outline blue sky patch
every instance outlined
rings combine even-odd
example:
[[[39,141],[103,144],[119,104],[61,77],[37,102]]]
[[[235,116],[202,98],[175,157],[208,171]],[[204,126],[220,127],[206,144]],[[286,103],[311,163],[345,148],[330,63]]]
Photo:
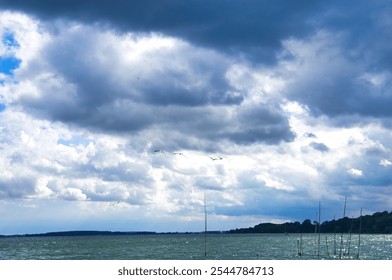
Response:
[[[8,75],[12,75],[13,70],[14,70],[19,67],[21,61],[18,59],[14,57],[0,57],[0,73],[2,73]]]
[[[0,103],[0,112],[4,111],[6,107],[4,104]]]
[[[87,146],[90,141],[91,140],[87,139],[77,136],[75,136],[69,139],[62,139],[62,138],[58,140],[58,144],[62,144],[68,146],[77,146],[81,144],[82,145]]]
[[[6,34],[2,36],[2,41],[3,45],[4,45],[9,48],[18,47],[19,47],[19,45],[15,38],[13,34],[9,33],[6,33]]]
[[[13,56],[7,55],[5,56],[0,56],[0,73],[2,73],[8,75],[12,75],[13,70],[14,70],[19,67],[21,61]],[[20,47],[19,46],[19,44],[12,33],[6,32],[2,37],[2,44],[9,50]]]

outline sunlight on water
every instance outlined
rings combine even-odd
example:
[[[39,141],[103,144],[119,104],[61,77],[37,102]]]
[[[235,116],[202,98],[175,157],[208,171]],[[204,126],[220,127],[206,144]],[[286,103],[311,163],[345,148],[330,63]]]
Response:
[[[205,240],[203,234],[174,234],[172,235],[105,236],[40,237],[26,237],[0,238],[0,259],[55,259],[66,260],[70,259],[85,260],[100,259],[104,260],[113,259],[150,259],[154,260],[165,259],[181,259],[185,260],[198,259],[205,259],[204,244]],[[358,236],[325,234],[320,234],[320,243],[318,235],[312,234],[304,234],[300,243],[301,238],[299,234],[290,234],[286,235],[276,234],[209,234],[206,239],[207,249],[207,259],[223,259],[227,260],[246,259],[262,259],[279,260],[302,259],[356,259],[359,252],[359,259],[376,260],[387,260],[392,259],[392,235],[362,235],[360,247],[358,251]],[[301,255],[297,254],[301,251]]]

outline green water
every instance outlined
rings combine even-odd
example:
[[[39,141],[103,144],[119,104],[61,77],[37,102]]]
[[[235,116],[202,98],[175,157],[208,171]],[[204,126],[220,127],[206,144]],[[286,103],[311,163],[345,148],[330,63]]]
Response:
[[[343,236],[330,234],[321,234],[319,243],[318,236],[313,234],[303,234],[302,239],[302,246],[300,246],[300,234],[208,234],[205,240],[204,234],[173,234],[171,235],[141,235],[119,236],[80,236],[58,237],[12,237],[0,238],[0,259],[11,259],[22,260],[26,259],[65,260],[75,259],[80,260],[134,260],[138,259],[149,260],[174,259],[185,260],[199,259],[234,260],[241,259],[245,260],[260,259],[276,260],[325,259],[356,259],[358,252],[358,236],[352,236],[351,241],[348,235]],[[362,235],[359,253],[359,259],[376,260],[385,260],[392,259],[392,235]],[[302,247],[302,256],[297,255]],[[205,256],[205,248],[207,248],[207,256]]]

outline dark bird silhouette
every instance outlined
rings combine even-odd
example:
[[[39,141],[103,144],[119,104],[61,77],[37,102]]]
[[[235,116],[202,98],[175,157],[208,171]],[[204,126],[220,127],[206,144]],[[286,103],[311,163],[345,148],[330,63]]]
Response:
[[[153,153],[159,153],[166,154],[165,151],[158,149],[153,151],[155,152]]]
[[[119,204],[123,202],[124,201],[119,201],[115,203],[112,203],[108,206],[114,206]]]
[[[218,156],[217,158],[212,157],[208,157],[213,161],[220,160],[224,159],[222,157]]]
[[[173,155],[178,155],[186,157],[183,153],[179,152],[173,152]]]

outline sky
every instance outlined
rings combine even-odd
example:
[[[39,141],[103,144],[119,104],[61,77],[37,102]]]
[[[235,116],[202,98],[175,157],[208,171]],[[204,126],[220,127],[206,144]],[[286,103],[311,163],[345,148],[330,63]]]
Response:
[[[225,230],[253,226],[259,223],[316,220],[319,202],[323,221],[342,217],[345,197],[347,201],[346,217],[357,217],[362,207],[364,214],[392,210],[392,21],[392,4],[388,0],[308,1],[225,0],[95,1],[0,0],[0,234],[38,233],[51,231],[90,230],[179,232],[204,230],[204,197],[210,230]]]

